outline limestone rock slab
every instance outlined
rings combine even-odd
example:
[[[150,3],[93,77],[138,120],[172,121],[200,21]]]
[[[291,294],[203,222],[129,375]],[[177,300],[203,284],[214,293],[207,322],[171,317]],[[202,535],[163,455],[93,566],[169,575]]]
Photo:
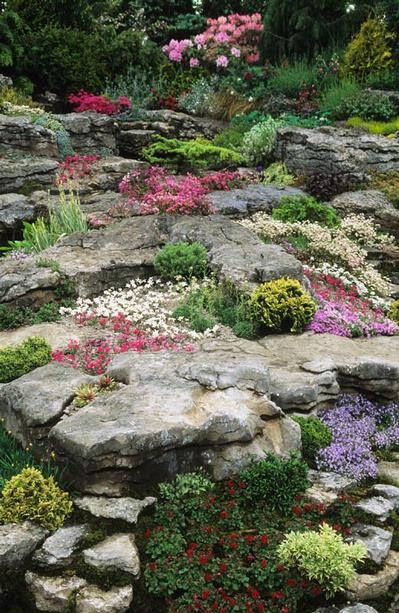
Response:
[[[48,533],[46,530],[37,525],[30,522],[25,522],[21,524],[7,524],[0,526],[0,569],[17,569],[22,566],[27,558],[43,541]]]
[[[75,613],[123,613],[128,611],[133,599],[133,590],[132,586],[115,587],[107,591],[102,590],[96,586],[92,585],[88,585],[79,591],[76,597],[76,602]]]
[[[85,580],[76,576],[68,577],[50,577],[44,576],[28,571],[25,575],[25,582],[35,601],[36,608],[40,611],[54,613],[64,613],[67,609],[71,595],[84,587],[87,583]]]
[[[60,528],[45,541],[41,548],[35,552],[32,559],[34,563],[43,568],[61,568],[68,565],[82,540],[90,531],[88,525],[74,525]]]
[[[114,534],[96,545],[83,551],[83,555],[85,563],[100,569],[109,570],[119,570],[135,577],[139,576],[140,570],[140,563],[139,554],[133,534]]]
[[[392,540],[392,532],[372,525],[356,524],[351,527],[348,540],[352,542],[359,542],[364,544],[367,550],[367,557],[377,564],[381,565],[388,555]]]
[[[275,151],[276,159],[285,162],[289,170],[301,174],[317,173],[346,172],[357,174],[361,179],[370,171],[386,172],[392,170],[399,169],[399,141],[350,129],[336,128],[328,126],[313,130],[290,127],[280,128],[277,132]]]
[[[127,497],[117,498],[111,498],[90,496],[74,497],[74,505],[81,510],[89,513],[95,517],[118,520],[121,520],[136,526],[138,518],[143,511],[155,504],[157,498],[151,497],[147,497],[142,500]]]

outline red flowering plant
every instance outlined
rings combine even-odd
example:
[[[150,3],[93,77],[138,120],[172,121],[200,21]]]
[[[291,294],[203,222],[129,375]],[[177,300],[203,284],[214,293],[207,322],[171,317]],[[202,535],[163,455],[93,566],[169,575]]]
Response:
[[[292,508],[284,514],[270,507],[265,500],[251,501],[246,497],[247,483],[239,478],[218,485],[200,475],[200,488],[195,473],[178,477],[180,483],[167,484],[167,496],[161,488],[161,498],[154,515],[155,528],[146,530],[145,537],[147,541],[146,553],[148,561],[144,573],[148,591],[158,597],[164,597],[170,613],[186,613],[190,611],[229,613],[299,613],[306,602],[322,595],[324,587],[293,570],[285,568],[278,559],[277,548],[289,530],[307,531],[309,521],[315,529],[333,513],[333,506],[326,510],[322,505],[306,501],[302,496],[292,502]],[[280,483],[274,483],[276,489]]]
[[[77,93],[68,95],[68,101],[75,107],[73,111],[78,113],[88,111],[93,111],[102,114],[110,115],[115,115],[125,111],[131,108],[131,101],[125,96],[121,96],[116,100],[112,100],[103,95],[98,95],[81,90]]]
[[[63,162],[59,163],[57,176],[55,181],[57,185],[62,185],[71,181],[80,179],[90,175],[92,171],[92,165],[100,159],[100,156],[96,155],[74,155],[70,156],[66,156]]]

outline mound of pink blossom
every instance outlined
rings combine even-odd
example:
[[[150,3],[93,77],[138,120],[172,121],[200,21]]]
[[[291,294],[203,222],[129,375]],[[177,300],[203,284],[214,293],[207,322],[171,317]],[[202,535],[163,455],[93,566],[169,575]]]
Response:
[[[94,111],[98,113],[109,115],[114,115],[127,110],[127,109],[131,108],[131,101],[125,96],[121,96],[115,101],[108,98],[106,96],[93,94],[80,89],[79,93],[68,95],[68,101],[75,107],[74,112]]]

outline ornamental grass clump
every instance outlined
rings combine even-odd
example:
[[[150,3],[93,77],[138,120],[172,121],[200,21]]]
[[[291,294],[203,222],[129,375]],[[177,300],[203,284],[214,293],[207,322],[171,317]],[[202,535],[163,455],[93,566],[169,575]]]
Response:
[[[308,579],[317,581],[326,593],[327,597],[331,597],[339,591],[344,591],[349,585],[355,575],[355,565],[366,557],[366,546],[362,543],[345,543],[341,535],[325,522],[320,527],[318,532],[290,532],[279,546],[277,550],[281,562],[289,568],[296,569]]]
[[[4,486],[0,500],[0,519],[3,523],[18,522],[29,520],[36,523],[49,530],[55,530],[61,526],[72,511],[72,502],[67,492],[62,491],[51,476],[47,478],[36,468],[30,467],[22,469],[21,473],[11,478]]]
[[[180,242],[173,244],[166,244],[156,255],[154,259],[154,267],[156,272],[162,277],[166,279],[175,279],[179,277],[189,279],[194,278],[201,279],[206,276],[208,269],[208,254],[206,248],[199,242],[190,243],[184,242]]]
[[[312,319],[316,311],[316,304],[308,292],[306,292],[300,282],[295,279],[283,278],[259,284],[252,293],[249,299],[249,306],[253,311],[254,317],[260,324],[265,331],[282,333],[287,332],[300,332]]]

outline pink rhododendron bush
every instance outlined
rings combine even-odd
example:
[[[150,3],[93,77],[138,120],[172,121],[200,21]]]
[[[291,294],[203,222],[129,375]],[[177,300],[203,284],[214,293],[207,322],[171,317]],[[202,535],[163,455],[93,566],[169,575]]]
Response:
[[[231,62],[235,63],[240,62],[248,64],[256,63],[259,59],[259,43],[263,29],[262,16],[258,13],[250,15],[233,14],[207,20],[207,29],[202,33],[190,39],[177,40],[173,39],[162,49],[171,61],[186,64],[193,68],[203,65],[209,65],[221,68],[227,68]]]

